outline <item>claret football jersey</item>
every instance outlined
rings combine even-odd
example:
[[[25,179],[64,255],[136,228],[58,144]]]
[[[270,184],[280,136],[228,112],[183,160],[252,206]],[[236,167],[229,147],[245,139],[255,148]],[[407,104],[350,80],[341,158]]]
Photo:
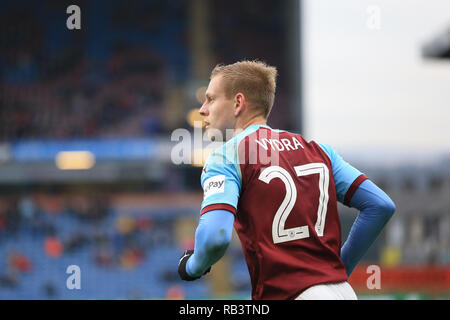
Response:
[[[340,258],[341,238],[341,230],[337,207],[337,200],[348,206],[353,193],[366,176],[343,160],[331,146],[305,140],[301,135],[279,130],[275,130],[266,125],[252,125],[216,149],[208,158],[202,172],[201,181],[204,193],[201,209],[201,214],[218,209],[228,210],[235,215],[234,227],[240,239],[250,275],[252,287],[252,299],[294,299],[303,291],[313,285],[324,283],[333,283],[347,280],[345,268]]]

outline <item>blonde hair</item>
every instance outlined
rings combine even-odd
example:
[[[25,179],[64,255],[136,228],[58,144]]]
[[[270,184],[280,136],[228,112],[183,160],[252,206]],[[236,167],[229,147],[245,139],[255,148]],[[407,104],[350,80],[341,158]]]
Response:
[[[251,61],[241,61],[227,65],[217,64],[211,73],[211,79],[217,75],[221,75],[225,81],[224,82],[225,93],[229,99],[238,93],[242,93],[250,105],[261,111],[265,118],[267,118],[271,110],[274,103],[276,86],[277,68],[257,60]]]

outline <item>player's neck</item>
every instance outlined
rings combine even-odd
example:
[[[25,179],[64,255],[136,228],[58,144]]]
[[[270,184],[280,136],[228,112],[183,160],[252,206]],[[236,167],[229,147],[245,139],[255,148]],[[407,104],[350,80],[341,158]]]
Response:
[[[266,125],[268,120],[261,116],[257,116],[246,120],[247,121],[237,122],[236,124],[234,132],[234,136],[245,130],[247,128],[252,125]]]

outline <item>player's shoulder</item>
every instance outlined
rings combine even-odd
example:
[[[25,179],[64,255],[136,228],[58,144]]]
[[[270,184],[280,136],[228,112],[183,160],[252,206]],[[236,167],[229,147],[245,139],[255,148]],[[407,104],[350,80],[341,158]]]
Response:
[[[333,160],[336,157],[337,153],[333,147],[329,144],[318,142],[311,140],[316,144],[326,153],[329,158]]]

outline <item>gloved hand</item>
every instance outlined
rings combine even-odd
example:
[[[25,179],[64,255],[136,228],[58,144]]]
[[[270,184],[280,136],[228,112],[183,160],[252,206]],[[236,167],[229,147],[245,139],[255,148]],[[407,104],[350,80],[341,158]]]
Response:
[[[178,269],[178,273],[179,273],[181,279],[187,281],[191,281],[199,279],[202,276],[197,277],[193,277],[189,275],[186,271],[186,264],[189,258],[194,254],[194,250],[185,250],[182,256],[179,261]],[[210,272],[211,268],[210,266],[203,274],[204,275]]]

